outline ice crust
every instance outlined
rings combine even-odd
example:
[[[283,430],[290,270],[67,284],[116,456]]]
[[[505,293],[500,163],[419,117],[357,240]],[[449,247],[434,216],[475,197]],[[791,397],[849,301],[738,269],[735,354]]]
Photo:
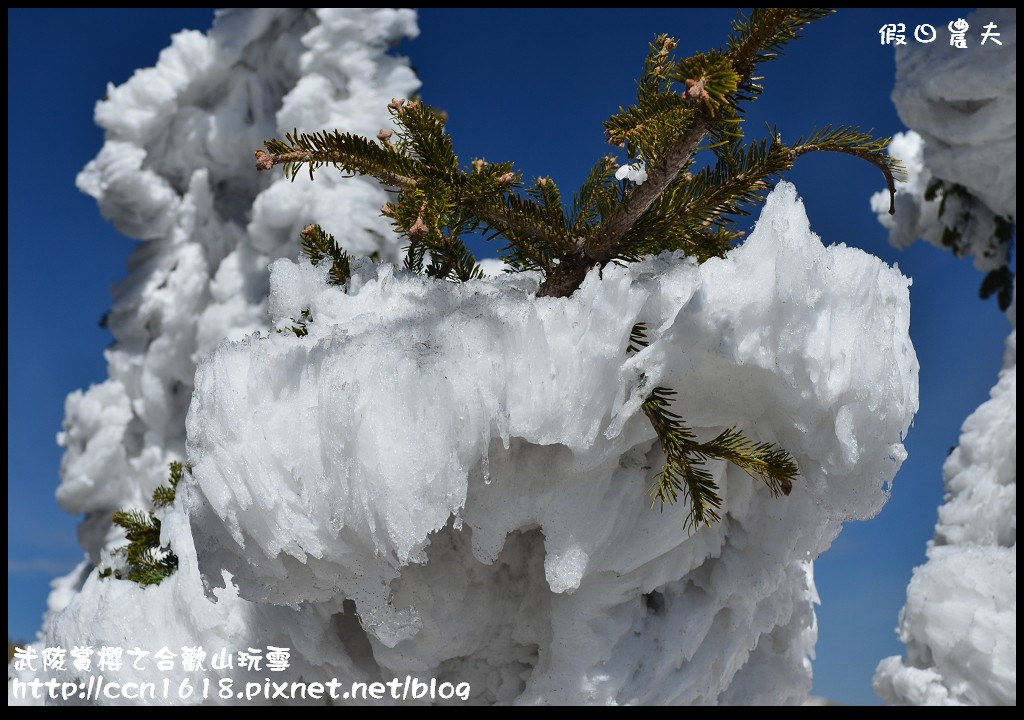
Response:
[[[181,570],[156,588],[83,576],[81,590],[44,629],[45,642],[101,644],[128,633],[168,646],[289,645],[304,676],[373,680],[413,673],[471,683],[475,702],[558,703],[800,703],[808,696],[815,631],[811,561],[835,539],[843,521],[876,514],[904,455],[901,440],[917,407],[917,361],[908,337],[908,280],[876,259],[845,246],[824,247],[811,231],[794,187],[783,182],[770,196],[753,235],[727,257],[701,266],[671,253],[630,267],[594,272],[569,299],[536,299],[536,277],[519,275],[454,285],[359,261],[346,292],[326,283],[326,267],[283,259],[272,264],[269,307],[278,330],[309,309],[308,336],[272,331],[222,344],[200,364],[187,424],[193,479],[165,515],[164,539],[181,555]],[[691,535],[683,531],[681,508],[651,511],[643,493],[660,454],[638,403],[655,383],[679,389],[678,408],[703,436],[735,422],[754,439],[778,442],[794,454],[802,473],[790,497],[776,499],[737,468],[712,465],[725,497],[725,520]],[[652,344],[634,357],[625,353],[629,331],[637,321],[648,322]],[[148,678],[130,667],[110,679]]]
[[[203,648],[211,653],[274,645],[292,649],[287,680],[376,681],[406,675],[469,683],[476,703],[802,703],[808,696],[816,631],[812,564],[845,522],[877,514],[905,454],[901,441],[917,408],[917,361],[909,339],[909,279],[857,249],[824,246],[812,232],[793,185],[779,183],[745,245],[700,267],[677,254],[593,273],[571,299],[536,299],[537,277],[505,274],[492,262],[487,279],[455,286],[396,270],[397,242],[378,212],[386,194],[372,182],[320,174],[314,184],[255,173],[250,156],[264,139],[293,129],[337,127],[372,136],[387,123],[386,101],[411,94],[418,83],[404,62],[383,53],[388,44],[417,32],[409,11],[263,11],[222,13],[210,34],[180,33],[153,69],[141,71],[96,108],[108,142],[78,180],[121,231],[141,239],[108,321],[117,342],[107,354],[111,379],[67,399],[60,503],[86,515],[80,534],[87,561],[56,584],[37,647]],[[736,467],[711,464],[725,501],[722,524],[690,534],[683,530],[684,507],[651,510],[644,492],[662,457],[639,404],[655,384],[678,390],[676,407],[702,438],[734,423],[754,440],[776,442],[792,453],[802,472],[790,496],[777,499]],[[173,506],[161,511],[164,540],[180,558],[179,571],[154,588],[97,576],[122,538],[108,520],[117,507],[143,507],[175,458],[195,466]],[[379,250],[385,263],[357,262],[346,290],[326,284],[326,269],[297,260],[297,230],[315,219],[356,255]],[[266,672],[160,670],[127,663],[103,674],[108,682],[262,681]],[[625,352],[631,327],[646,321],[652,344],[632,357]],[[178,704],[238,702],[215,694],[174,700]],[[305,338],[288,331],[305,309],[312,315]],[[58,680],[86,678],[69,664]]]

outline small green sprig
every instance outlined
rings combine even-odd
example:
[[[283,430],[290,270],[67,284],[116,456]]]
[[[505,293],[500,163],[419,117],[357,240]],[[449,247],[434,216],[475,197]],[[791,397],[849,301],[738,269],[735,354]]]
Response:
[[[671,408],[676,392],[665,387],[655,387],[641,406],[656,433],[666,461],[648,491],[653,505],[675,504],[681,498],[690,505],[684,525],[690,529],[719,522],[722,502],[718,487],[706,465],[709,460],[721,460],[733,463],[752,477],[765,483],[772,496],[789,495],[799,471],[797,465],[786,451],[769,443],[754,443],[734,427],[728,428],[710,441],[699,442],[691,429]],[[636,352],[647,346],[646,325],[638,322],[631,331],[628,352]]]
[[[122,559],[122,566],[117,568],[105,568],[98,573],[100,577],[132,581],[144,586],[159,584],[177,570],[180,561],[170,547],[160,545],[161,522],[152,511],[144,511],[136,509],[123,509],[113,513],[113,523],[125,530],[128,543],[113,552]],[[170,464],[168,484],[159,486],[153,492],[152,503],[153,509],[164,509],[173,503],[179,483],[184,479],[186,472],[191,473],[191,467],[175,460]]]

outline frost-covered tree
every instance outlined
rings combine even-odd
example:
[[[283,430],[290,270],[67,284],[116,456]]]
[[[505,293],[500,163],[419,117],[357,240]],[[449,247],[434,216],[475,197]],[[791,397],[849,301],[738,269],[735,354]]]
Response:
[[[108,144],[80,180],[110,217],[153,244],[139,253],[112,316],[111,380],[69,399],[62,503],[88,515],[82,539],[91,557],[55,589],[40,645],[146,645],[145,650],[287,648],[290,665],[280,681],[384,682],[410,675],[466,687],[466,698],[477,703],[793,703],[807,696],[815,635],[812,563],[848,520],[877,514],[905,453],[901,441],[917,408],[917,362],[909,338],[908,280],[876,259],[846,246],[825,247],[811,231],[795,188],[777,179],[801,153],[832,149],[864,157],[891,173],[882,144],[850,129],[826,130],[787,145],[778,132],[746,146],[739,131],[742,105],[758,94],[756,70],[821,12],[761,10],[738,22],[726,47],[677,61],[667,35],[656,39],[644,64],[636,102],[608,121],[609,139],[629,153],[624,167],[602,158],[568,211],[549,178],[524,186],[509,163],[458,164],[438,113],[410,98],[416,83],[404,62],[382,54],[386,43],[415,30],[410,12],[266,11],[222,14],[209,35],[182,33],[158,64],[112,92],[97,114],[108,129]],[[175,703],[232,703],[219,689],[265,682],[263,670],[211,664],[189,673],[127,664],[104,674],[107,682],[163,681],[195,688]],[[483,279],[460,237],[472,228],[503,237],[510,274]],[[313,184],[251,171],[251,151],[267,138],[284,135],[258,156],[261,166],[330,164],[362,174],[320,173]],[[660,467],[662,496],[677,497],[686,514],[653,512],[642,494]],[[730,223],[748,202],[765,200],[756,228],[741,244]],[[152,579],[134,560],[160,562],[172,550],[177,569]],[[691,172],[695,149],[711,149],[713,166]],[[180,152],[200,132],[211,157]],[[70,665],[56,675],[76,681],[83,673]],[[176,482],[161,490],[172,460]]]
[[[973,43],[965,49],[922,46],[897,51],[897,79],[893,97],[901,118],[912,130],[895,138],[890,151],[909,168],[909,182],[897,189],[897,216],[878,213],[894,245],[901,248],[919,238],[973,257],[976,268],[986,273],[981,294],[995,292],[1011,323],[999,376],[990,398],[964,421],[958,446],[952,450],[943,467],[946,495],[924,565],[915,569],[899,619],[899,635],[907,656],[882,659],[873,678],[876,692],[889,704],[960,705],[1016,704],[1016,350],[1015,277],[1008,268],[1016,213],[1016,165],[1011,161],[1016,151],[1016,10],[985,9],[966,18],[971,28],[994,24],[1002,45]],[[887,199],[882,192],[872,198],[872,207],[879,212]]]
[[[980,37],[963,49],[941,44],[927,45],[913,44],[897,47],[897,75],[893,98],[900,116],[910,131],[895,137],[889,152],[909,170],[909,176],[896,192],[897,214],[889,214],[891,200],[887,191],[878,192],[870,201],[882,224],[890,230],[890,243],[902,249],[919,238],[952,251],[959,257],[971,257],[976,268],[985,273],[980,292],[982,299],[995,295],[1003,312],[1009,307],[1015,284],[1010,262],[1016,219],[1016,166],[1014,161],[1016,144],[1015,10],[987,9],[967,17],[968,25],[983,34],[987,22],[996,36],[983,44]]]

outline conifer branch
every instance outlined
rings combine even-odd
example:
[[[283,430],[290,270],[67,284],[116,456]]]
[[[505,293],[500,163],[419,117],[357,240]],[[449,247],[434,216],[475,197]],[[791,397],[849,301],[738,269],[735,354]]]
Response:
[[[340,152],[330,153],[318,153],[308,150],[297,150],[278,153],[269,153],[259,149],[255,152],[256,162],[257,171],[269,170],[278,165],[293,166],[308,164],[311,170],[310,176],[317,165],[330,164],[346,169],[352,166],[357,158],[353,155],[346,155]],[[416,179],[382,171],[366,173],[374,177],[383,184],[404,189],[416,186]],[[290,175],[294,181],[295,174],[293,171]]]
[[[600,159],[566,213],[556,185],[545,177],[523,193],[511,164],[473,160],[471,171],[462,170],[445,129],[446,115],[415,100],[394,99],[388,106],[396,129],[382,129],[374,140],[336,131],[286,134],[285,141],[268,140],[256,156],[259,170],[281,165],[292,180],[304,164],[311,174],[324,165],[373,177],[398,190],[397,200],[381,211],[391,218],[396,231],[408,238],[406,268],[459,283],[481,274],[459,235],[481,229],[507,241],[502,257],[513,271],[539,270],[544,274],[537,296],[565,297],[575,292],[593,266],[632,261],[667,250],[682,250],[700,260],[722,256],[739,234],[729,229],[734,216],[746,214],[745,205],[763,200],[762,194],[799,156],[814,151],[840,152],[865,159],[884,172],[892,200],[898,166],[884,154],[885,143],[850,128],[826,129],[791,147],[783,146],[774,131],[770,144],[742,145],[741,103],[755,99],[761,91],[755,71],[760,63],[774,59],[806,26],[831,12],[820,8],[760,8],[732,23],[734,32],[725,47],[676,61],[671,52],[678,44],[667,35],[659,35],[648,49],[634,104],[612,116],[604,125],[610,143],[626,150],[633,160],[622,182],[613,181],[614,158]],[[716,167],[693,174],[688,171],[705,139],[718,159]]]
[[[734,427],[727,429],[710,441],[701,443],[681,417],[670,409],[676,391],[663,387],[655,387],[641,406],[655,431],[666,460],[648,491],[653,504],[675,504],[681,498],[690,504],[684,526],[694,529],[701,525],[709,525],[720,520],[718,512],[722,505],[719,489],[706,465],[708,460],[721,460],[733,463],[752,477],[765,483],[773,497],[791,494],[793,481],[799,472],[791,456],[784,450],[769,443],[753,443]],[[631,331],[627,353],[638,352],[648,345],[645,323],[636,323]]]
[[[901,163],[888,155],[885,151],[889,144],[889,139],[878,140],[853,128],[847,127],[832,128],[827,126],[805,141],[801,139],[792,149],[793,161],[802,155],[814,152],[835,152],[850,155],[864,160],[876,166],[884,175],[890,196],[889,215],[895,214],[896,179],[905,180],[906,173]]]
[[[526,237],[545,245],[550,245],[558,242],[559,238],[541,224],[524,217],[508,207],[481,203],[471,207],[472,212],[491,228],[506,236]],[[549,264],[545,263],[540,269],[550,270]]]
[[[603,222],[598,233],[599,240],[595,247],[586,253],[598,261],[609,259],[614,248],[638,220],[664,192],[670,183],[684,170],[688,167],[695,152],[707,133],[708,125],[706,118],[698,118],[690,130],[672,146],[662,159],[654,166],[648,169],[648,178],[644,183],[631,190],[617,212]]]
[[[974,253],[973,242],[965,242],[964,234],[974,235],[968,231],[979,222],[978,214],[990,214],[990,210],[964,186],[934,178],[925,190],[924,199],[930,202],[939,199],[938,216],[944,228],[940,242],[942,246],[950,248],[956,257],[963,257]],[[984,300],[993,295],[997,296],[999,309],[1005,313],[1012,301],[1015,277],[1009,266],[1015,224],[1012,218],[991,214],[995,225],[990,242],[990,251],[1002,255],[1002,264],[985,275],[979,290],[979,297]],[[947,200],[956,197],[955,210],[947,207]]]
[[[115,550],[114,554],[123,558],[123,567],[102,569],[98,575],[102,578],[112,577],[118,580],[129,580],[144,586],[158,584],[176,571],[180,561],[168,546],[160,546],[161,522],[152,511],[144,511],[133,508],[114,512],[112,522],[124,530],[128,544]],[[178,485],[183,480],[185,472],[191,473],[191,466],[176,461],[170,463],[168,484],[157,487],[152,494],[152,504],[155,509],[165,508],[173,503]]]
[[[300,234],[301,251],[315,266],[328,257],[331,261],[328,277],[328,282],[333,285],[341,286],[347,283],[350,277],[350,257],[340,246],[332,235],[326,232],[318,225],[307,225]]]
[[[761,87],[754,84],[756,67],[758,63],[776,59],[782,52],[785,45],[799,37],[801,31],[812,22],[822,19],[836,11],[826,8],[754,8],[748,18],[741,14],[733,23],[734,36],[730,37],[727,45],[732,64],[742,77],[741,86],[745,92],[744,100],[760,93]]]
[[[804,146],[793,151],[794,160],[800,156],[812,152],[821,151],[842,153],[863,159],[876,166],[884,175],[890,197],[890,204],[888,212],[891,216],[895,214],[895,197],[896,191],[895,178],[889,163],[876,155],[867,151],[854,148]]]

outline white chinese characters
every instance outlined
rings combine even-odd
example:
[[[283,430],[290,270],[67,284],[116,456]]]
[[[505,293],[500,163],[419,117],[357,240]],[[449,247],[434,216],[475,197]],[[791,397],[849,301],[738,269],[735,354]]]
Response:
[[[949,46],[959,49],[968,49],[968,33],[970,29],[969,23],[964,18],[958,18],[946,24],[949,35]],[[879,30],[880,44],[896,46],[907,45],[906,30],[906,23],[886,23]],[[933,24],[921,23],[914,28],[913,36],[915,41],[922,44],[928,44],[934,42],[938,37],[938,32]],[[980,35],[980,45],[985,45],[988,40],[994,45],[1002,45],[997,24],[990,22],[982,27],[983,31]]]
[[[162,672],[172,672],[178,664],[186,672],[198,672],[207,670],[205,662],[209,661],[209,668],[216,670],[236,668],[281,672],[289,668],[290,648],[267,645],[265,656],[263,648],[248,648],[233,653],[222,647],[211,654],[200,646],[180,648],[180,656],[164,645],[154,653],[137,647],[126,650],[120,647],[103,646],[95,650],[90,646],[75,646],[68,652],[64,647],[44,647],[40,653],[34,646],[14,647],[12,661],[15,671],[48,672],[69,672],[67,660],[70,654],[72,668],[79,672],[91,672],[94,666],[97,671],[119,671],[123,664],[123,656],[127,655],[135,670],[141,670],[153,665]]]
[[[900,45],[906,45],[906,27],[905,23],[891,23],[882,26],[879,31],[881,38],[881,45],[887,45],[891,44]]]
[[[948,27],[950,34],[950,45],[957,48],[966,49],[967,45],[966,37],[966,33],[969,28],[969,24],[964,19],[960,18],[949,23]]]

